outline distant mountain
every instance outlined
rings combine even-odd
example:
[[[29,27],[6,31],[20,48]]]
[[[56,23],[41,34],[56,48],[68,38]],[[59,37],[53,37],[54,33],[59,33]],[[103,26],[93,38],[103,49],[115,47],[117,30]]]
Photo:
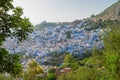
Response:
[[[44,21],[39,24],[37,24],[34,28],[35,31],[42,30],[43,28],[53,26],[51,27],[58,25],[56,23],[48,22]]]
[[[37,31],[44,29],[46,27],[54,27],[58,25],[66,25],[70,23],[68,22],[50,22],[44,21],[39,24],[35,25],[34,30]]]
[[[117,0],[119,1],[115,3],[106,9],[101,13],[95,16],[92,16],[91,20],[92,19],[94,21],[96,21],[100,19],[105,20],[109,19],[110,20],[119,20],[120,22],[120,0]]]

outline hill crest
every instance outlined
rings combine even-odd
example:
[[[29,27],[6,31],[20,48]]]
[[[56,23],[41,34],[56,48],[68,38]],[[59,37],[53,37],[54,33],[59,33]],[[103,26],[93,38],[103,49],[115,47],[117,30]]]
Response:
[[[101,13],[91,18],[93,21],[96,21],[100,19],[105,20],[109,20],[107,19],[112,20],[120,20],[120,0],[118,1],[106,9]]]

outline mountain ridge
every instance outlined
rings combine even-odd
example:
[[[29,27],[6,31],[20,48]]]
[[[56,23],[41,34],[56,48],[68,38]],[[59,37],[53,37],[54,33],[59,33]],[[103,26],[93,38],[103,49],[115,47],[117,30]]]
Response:
[[[109,20],[107,19],[112,20],[119,20],[120,22],[120,0],[117,1],[117,2],[113,4],[109,7],[104,10],[104,11],[97,15],[91,18],[91,20],[96,21],[100,19],[102,19],[104,21],[105,20]]]
[[[120,0],[118,0],[118,1],[107,8],[102,12],[99,14],[94,16],[94,15],[90,16],[92,17],[85,19],[88,20],[95,22],[94,21],[96,22],[101,19],[104,21],[107,20],[116,20],[120,21]],[[50,27],[48,26],[54,27],[60,25],[66,25],[70,24],[76,26],[74,25],[78,25],[81,21],[85,20],[84,19],[82,20],[75,20],[71,22],[48,22],[44,21],[39,24],[35,25],[34,30],[36,31],[41,30],[46,27]]]

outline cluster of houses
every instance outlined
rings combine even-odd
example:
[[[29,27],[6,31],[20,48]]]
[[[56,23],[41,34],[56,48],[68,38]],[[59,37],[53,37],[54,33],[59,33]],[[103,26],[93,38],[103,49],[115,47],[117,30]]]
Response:
[[[11,53],[27,53],[24,55],[29,56],[31,56],[35,58],[39,63],[39,61],[43,62],[43,61],[47,60],[48,57],[50,53],[55,52],[62,52],[66,51],[74,55],[79,55],[84,53],[88,51],[92,51],[90,50],[95,47],[100,48],[101,48],[105,45],[103,45],[103,41],[100,39],[99,34],[103,33],[103,31],[102,29],[98,29],[89,31],[85,30],[86,29],[82,26],[88,27],[85,22],[82,22],[75,26],[73,25],[59,25],[55,27],[49,26],[51,27],[46,27],[42,30],[38,31],[34,31],[28,36],[27,40],[24,41],[20,43],[17,43],[17,39],[15,39],[7,38],[6,41],[3,46],[4,47]],[[41,58],[36,58],[37,57],[43,57]]]

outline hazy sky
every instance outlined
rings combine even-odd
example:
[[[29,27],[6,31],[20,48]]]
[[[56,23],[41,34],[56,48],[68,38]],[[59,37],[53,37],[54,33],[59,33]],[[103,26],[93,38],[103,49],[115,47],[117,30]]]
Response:
[[[70,22],[76,19],[82,19],[88,17],[93,14],[97,14],[104,10],[104,9],[108,7],[117,1],[118,0],[14,0],[14,5],[17,6],[21,6],[24,10],[23,9],[24,13],[24,16],[29,17],[31,22],[35,25],[36,24],[40,23],[40,22],[45,20],[49,22]]]

